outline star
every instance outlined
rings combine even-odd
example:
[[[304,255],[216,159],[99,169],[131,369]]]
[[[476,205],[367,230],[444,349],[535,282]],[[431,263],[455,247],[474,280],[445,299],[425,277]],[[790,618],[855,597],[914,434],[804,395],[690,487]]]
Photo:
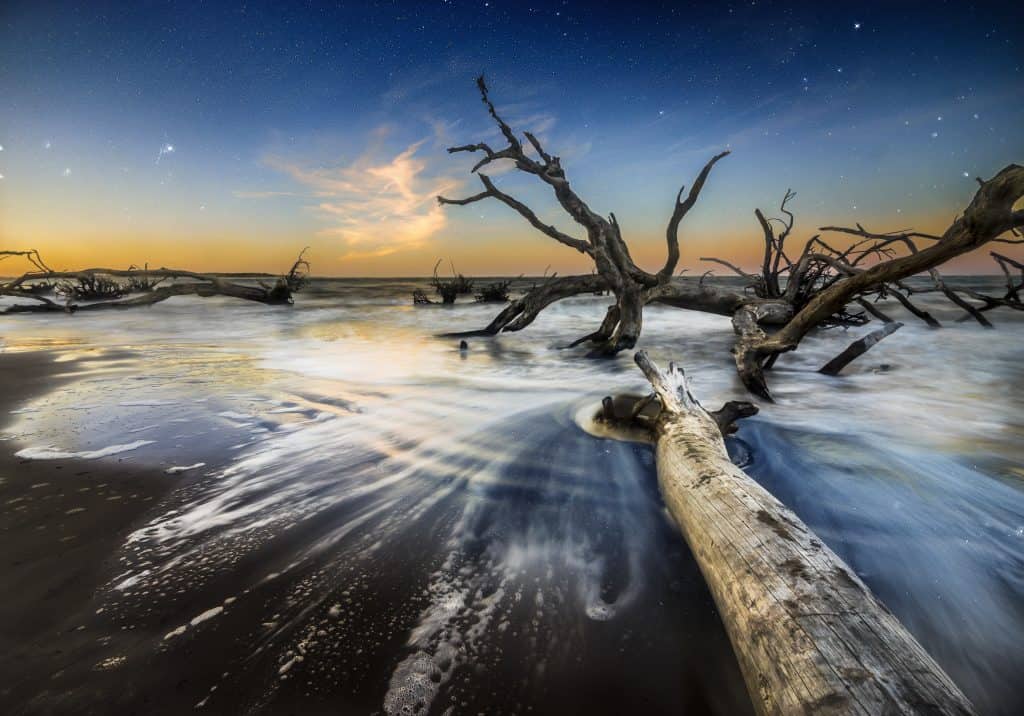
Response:
[[[71,176],[71,169],[69,168],[65,168],[62,173],[62,176],[67,177]]]
[[[0,145],[0,151],[1,153],[4,149],[3,145],[1,143]]]
[[[963,177],[969,177],[969,173],[967,171],[963,171],[965,172],[962,172]]]
[[[175,149],[174,144],[166,143],[160,148],[156,162],[159,165],[160,160],[164,155],[174,153]]]
[[[933,138],[937,138],[939,135],[940,134],[936,131],[933,131],[930,136]]]
[[[44,149],[48,150],[52,148],[52,143],[49,141],[45,141],[44,144]]]
[[[861,23],[859,22],[854,22],[853,27],[855,30],[859,30],[861,27]]]

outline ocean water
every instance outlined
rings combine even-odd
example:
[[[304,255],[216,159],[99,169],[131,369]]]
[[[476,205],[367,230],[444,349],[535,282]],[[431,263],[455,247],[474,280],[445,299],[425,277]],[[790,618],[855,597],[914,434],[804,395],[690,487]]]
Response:
[[[288,309],[217,300],[177,299],[146,309],[100,315],[3,317],[0,324],[3,351],[52,350],[72,367],[72,382],[22,408],[2,445],[33,459],[67,458],[119,460],[156,469],[175,485],[111,555],[109,580],[97,592],[97,629],[120,635],[105,647],[104,660],[141,695],[165,694],[164,710],[197,707],[213,712],[398,713],[745,713],[750,709],[729,643],[692,557],[659,503],[650,448],[592,435],[586,426],[604,394],[647,391],[629,356],[595,362],[562,347],[599,324],[608,298],[589,295],[555,304],[524,332],[469,340],[468,351],[438,333],[484,326],[500,308],[493,305],[412,306],[417,280],[317,280]],[[930,293],[918,300],[946,325],[934,331],[894,306],[885,309],[907,324],[833,379],[814,372],[866,329],[824,331],[781,358],[769,378],[778,401],[744,423],[731,446],[750,458],[749,472],[800,515],[871,587],[986,714],[1024,711],[1018,679],[1024,669],[1024,399],[1021,394],[1024,316],[1004,309],[989,314],[998,329],[985,330]],[[732,369],[728,318],[649,306],[641,344],[658,360],[684,364],[706,406],[745,397]],[[998,280],[969,279],[990,290]]]

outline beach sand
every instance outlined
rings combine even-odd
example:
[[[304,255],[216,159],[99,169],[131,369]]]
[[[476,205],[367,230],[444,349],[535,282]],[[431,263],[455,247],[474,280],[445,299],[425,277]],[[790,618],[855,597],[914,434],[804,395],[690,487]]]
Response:
[[[13,455],[22,446],[12,441],[0,442],[0,673],[4,674],[0,694],[3,713],[179,713],[194,706],[195,686],[188,683],[191,674],[219,675],[220,664],[204,662],[186,649],[156,656],[148,645],[178,624],[189,620],[198,606],[186,601],[128,628],[105,617],[99,594],[119,571],[117,556],[126,538],[168,491],[183,484],[188,475],[167,476],[163,471],[114,456],[101,459],[24,460]],[[70,374],[82,368],[79,360],[56,362],[55,355],[46,352],[0,353],[0,369],[5,389],[0,398],[0,435],[11,421],[11,413],[30,399],[68,384]],[[126,654],[133,654],[130,667],[125,670]]]
[[[643,390],[643,377],[628,363],[572,361],[557,346],[599,312],[596,302],[561,303],[527,335],[458,348],[430,337],[447,327],[485,323],[493,309],[469,303],[458,311],[411,309],[406,282],[334,282],[287,311],[186,301],[110,316],[14,321],[4,328],[0,373],[0,714],[163,713],[394,713],[419,704],[421,713],[643,713],[743,714],[751,709],[731,649],[698,567],[662,509],[648,447],[593,436],[581,428],[606,393]],[[787,504],[849,563],[986,714],[1020,713],[1021,580],[1020,399],[1011,386],[1021,373],[1013,315],[1000,315],[1002,341],[974,326],[956,326],[937,344],[928,328],[910,323],[849,375],[834,380],[815,372],[848,338],[834,333],[801,349],[775,377],[781,400],[744,424],[734,446],[754,455],[749,472]],[[707,405],[739,396],[726,356],[734,336],[727,321],[653,310],[645,318],[645,339],[663,360],[682,357]],[[52,452],[105,453],[137,442],[146,444],[97,459],[52,459]],[[937,356],[924,367],[916,360],[923,345]],[[927,309],[947,323],[955,318],[926,300]],[[963,384],[963,390],[936,393],[934,386]],[[40,460],[13,457],[28,447]]]
[[[5,441],[0,450],[0,599],[0,671],[5,674],[0,698],[14,709],[20,704],[26,712],[45,711],[54,706],[49,695],[76,691],[96,666],[90,659],[103,648],[96,625],[94,595],[110,570],[117,568],[110,560],[134,524],[171,485],[158,471],[108,460],[62,460],[28,461],[14,456],[16,445]],[[0,354],[0,370],[6,387],[0,399],[0,432],[10,423],[10,413],[28,399],[66,383],[62,375],[76,368],[73,364],[56,362],[50,353]]]
[[[7,714],[123,713],[174,714],[201,710],[213,713],[379,713],[397,659],[406,649],[407,628],[399,627],[386,637],[379,632],[381,623],[400,613],[412,625],[428,604],[413,575],[440,559],[422,539],[410,534],[389,558],[387,572],[373,572],[373,597],[349,614],[346,631],[377,647],[358,653],[327,640],[324,647],[337,656],[318,685],[312,675],[294,680],[284,678],[279,650],[266,640],[267,619],[276,605],[291,604],[300,575],[266,581],[267,562],[252,560],[212,565],[217,573],[200,583],[176,581],[142,607],[123,607],[115,587],[123,570],[124,547],[129,536],[174,501],[169,492],[203,479],[199,472],[168,475],[162,468],[136,464],[130,454],[96,459],[23,460],[13,454],[25,446],[9,438],[0,442],[0,674],[0,712]],[[89,356],[57,360],[54,352],[0,353],[0,370],[9,387],[0,399],[0,436],[10,427],[16,412],[33,399],[63,388],[88,369]],[[533,693],[525,703],[543,698],[547,712],[614,712],[625,707],[629,695],[614,688],[620,643],[615,631],[596,639],[588,656],[588,679]],[[520,637],[504,639],[505,658],[485,673],[481,664],[465,669],[453,684],[464,702],[479,708],[518,711],[525,707],[516,685],[532,656]],[[667,698],[695,713],[743,711],[746,702],[732,665],[727,695],[704,693],[704,685],[720,679],[710,672],[689,680]],[[703,673],[730,656],[713,620],[699,619],[701,636],[692,635],[715,655],[704,664],[686,659],[667,668],[678,673]],[[185,445],[178,464],[205,462],[212,471],[227,461],[232,433]],[[310,539],[302,528],[280,536],[275,551],[289,555],[291,543]],[[198,629],[188,625],[213,609],[218,613]],[[663,694],[647,705],[663,712]],[[708,597],[699,586],[698,601],[710,606]],[[683,581],[700,585],[696,571]],[[729,706],[708,709],[724,697]],[[644,679],[661,680],[660,668]],[[323,611],[342,596],[324,602]]]

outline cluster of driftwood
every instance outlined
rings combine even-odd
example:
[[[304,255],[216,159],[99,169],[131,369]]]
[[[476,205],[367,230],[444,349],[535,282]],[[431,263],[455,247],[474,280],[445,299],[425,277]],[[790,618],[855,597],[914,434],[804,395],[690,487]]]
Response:
[[[510,296],[511,280],[501,280],[487,284],[474,293],[475,282],[455,270],[454,265],[451,266],[452,278],[441,278],[438,274],[438,268],[441,263],[440,259],[435,265],[430,284],[435,294],[441,297],[443,304],[449,305],[454,304],[458,296],[473,294],[477,302],[487,303],[496,302],[509,302]],[[415,305],[435,304],[421,288],[413,291],[413,301]]]
[[[0,250],[0,260],[23,256],[35,269],[0,284],[0,296],[24,299],[0,309],[0,313],[74,312],[124,308],[153,305],[174,296],[193,295],[201,297],[225,296],[272,305],[291,304],[293,294],[302,288],[307,281],[309,266],[304,249],[289,270],[270,284],[259,281],[254,285],[239,283],[218,275],[166,268],[155,269],[132,267],[125,269],[93,268],[76,271],[53,270],[35,249],[22,251]]]
[[[572,188],[558,157],[547,152],[535,135],[524,131],[525,144],[497,112],[482,77],[476,80],[482,101],[506,143],[498,150],[483,142],[448,148],[449,153],[469,152],[483,155],[472,168],[483,186],[482,192],[460,199],[437,197],[440,204],[465,205],[492,198],[512,208],[543,234],[593,259],[595,274],[553,277],[510,303],[487,327],[461,335],[489,335],[526,328],[548,305],[571,296],[608,291],[616,298],[599,327],[573,344],[590,343],[593,355],[612,355],[634,347],[641,333],[644,306],[651,303],[730,316],[736,333],[733,355],[739,376],[748,390],[765,399],[771,399],[765,374],[782,354],[794,350],[808,333],[822,327],[861,325],[873,319],[888,324],[869,340],[828,367],[834,372],[899,326],[877,304],[891,298],[933,327],[938,322],[912,302],[913,294],[921,292],[905,283],[911,276],[929,275],[933,291],[940,292],[984,326],[992,325],[984,314],[999,306],[1021,309],[1020,291],[1024,283],[1024,275],[1013,277],[1022,264],[1000,254],[992,254],[1008,278],[1005,295],[990,296],[948,285],[937,270],[945,262],[992,242],[1022,243],[1018,231],[1024,224],[1024,211],[1013,208],[1024,193],[1024,166],[1009,165],[989,180],[978,179],[979,190],[961,215],[940,235],[909,231],[876,233],[861,227],[823,227],[820,231],[856,237],[847,247],[814,235],[795,251],[788,244],[795,220],[788,206],[795,194],[787,190],[780,207],[781,218],[767,218],[759,209],[754,212],[765,244],[760,270],[751,274],[717,257],[701,259],[724,266],[745,279],[747,286],[739,290],[700,279],[675,276],[680,257],[679,226],[695,204],[715,164],[730,153],[716,154],[702,169],[688,192],[680,188],[666,230],[667,259],[657,272],[651,273],[634,263],[616,216],[596,213]],[[587,236],[580,239],[543,222],[530,207],[501,190],[482,169],[504,159],[549,187],[559,205]]]

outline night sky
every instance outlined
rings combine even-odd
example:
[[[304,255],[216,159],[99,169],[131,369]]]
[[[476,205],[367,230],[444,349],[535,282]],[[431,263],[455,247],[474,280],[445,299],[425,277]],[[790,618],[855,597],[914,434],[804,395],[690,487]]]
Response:
[[[615,211],[638,260],[656,268],[663,254],[663,233],[676,191],[715,153],[726,147],[734,153],[718,165],[698,205],[683,225],[683,265],[696,269],[698,256],[712,253],[751,265],[760,240],[752,209],[774,210],[787,186],[796,190],[797,236],[806,237],[820,224],[861,222],[873,229],[942,229],[973,195],[976,175],[989,176],[1010,162],[1024,162],[1024,3],[884,2],[550,3],[506,0],[390,3],[64,3],[3,1],[0,5],[0,240],[4,248],[39,248],[54,266],[158,264],[217,270],[279,270],[302,246],[310,245],[316,273],[343,275],[422,275],[439,257],[451,257],[460,270],[481,274],[589,270],[585,258],[530,229],[521,218],[499,203],[440,208],[432,197],[476,193],[471,156],[445,154],[446,145],[499,139],[477,96],[472,78],[486,72],[495,102],[513,127],[535,131],[562,162],[579,193],[599,212]],[[492,170],[497,182],[564,230],[576,230],[534,179]],[[957,264],[963,270],[990,269],[984,255]]]

